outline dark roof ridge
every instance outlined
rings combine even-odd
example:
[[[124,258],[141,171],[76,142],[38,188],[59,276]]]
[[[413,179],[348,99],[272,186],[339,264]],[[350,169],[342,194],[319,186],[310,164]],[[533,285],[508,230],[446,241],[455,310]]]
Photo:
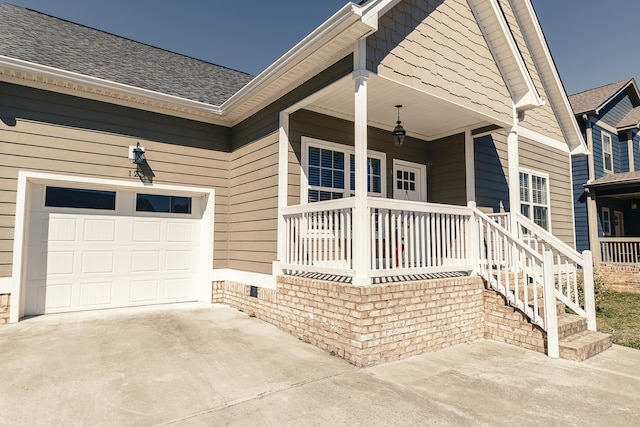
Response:
[[[97,31],[107,35],[115,37],[152,48],[157,49],[172,54],[181,56],[190,59],[198,61],[226,69],[232,71],[242,73],[255,78],[252,74],[239,70],[235,69],[191,56],[178,52],[170,50],[123,36],[100,29],[59,17],[29,8],[20,6],[7,2],[2,2],[0,6],[5,5],[25,10],[45,16],[94,31]]]

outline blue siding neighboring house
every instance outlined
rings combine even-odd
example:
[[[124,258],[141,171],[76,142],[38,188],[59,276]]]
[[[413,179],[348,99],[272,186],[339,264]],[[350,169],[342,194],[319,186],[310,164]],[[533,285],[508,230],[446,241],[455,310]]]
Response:
[[[634,79],[629,79],[579,93],[568,97],[590,152],[587,156],[573,157],[572,162],[576,239],[576,249],[581,250],[593,250],[596,264],[635,264],[640,262],[640,94]]]

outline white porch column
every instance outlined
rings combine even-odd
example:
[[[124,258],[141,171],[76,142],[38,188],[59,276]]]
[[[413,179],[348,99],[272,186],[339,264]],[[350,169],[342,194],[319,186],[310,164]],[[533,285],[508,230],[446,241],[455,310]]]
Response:
[[[368,75],[365,62],[366,45],[363,39],[356,47],[354,54],[354,70],[353,74],[355,86],[355,109],[354,126],[355,148],[355,206],[352,223],[353,231],[353,266],[355,273],[353,280],[353,285],[367,285],[371,283],[368,276],[369,264],[369,236],[367,198],[367,124],[368,119],[367,108],[367,85]]]
[[[519,158],[518,135],[518,126],[519,120],[516,113],[514,111],[514,124],[508,135],[508,164],[509,186],[509,202],[511,215],[510,216],[510,229],[512,233],[516,235],[518,234],[517,223],[515,213],[520,212],[519,175]]]
[[[273,275],[279,275],[283,273],[280,264],[285,260],[286,244],[286,224],[281,209],[287,206],[288,192],[288,163],[289,141],[289,113],[281,112],[279,119],[279,134],[278,157],[278,204],[277,241],[277,260],[273,262],[272,271]]]

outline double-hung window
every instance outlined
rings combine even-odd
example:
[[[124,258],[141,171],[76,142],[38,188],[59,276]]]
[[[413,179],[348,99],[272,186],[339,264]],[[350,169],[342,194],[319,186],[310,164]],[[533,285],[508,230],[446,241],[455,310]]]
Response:
[[[353,196],[355,192],[355,158],[354,147],[303,137],[302,142],[302,162],[303,170],[301,198],[309,202],[330,200]],[[385,153],[369,151],[367,161],[368,176],[367,191],[370,196],[384,196],[385,164]]]
[[[602,132],[602,141],[603,163],[603,168],[605,172],[613,173],[614,166],[613,165],[612,137],[609,133]]]
[[[548,176],[537,172],[521,170],[519,174],[520,188],[520,197],[521,213],[542,228],[549,231],[549,217],[550,213],[549,202],[549,195]]]

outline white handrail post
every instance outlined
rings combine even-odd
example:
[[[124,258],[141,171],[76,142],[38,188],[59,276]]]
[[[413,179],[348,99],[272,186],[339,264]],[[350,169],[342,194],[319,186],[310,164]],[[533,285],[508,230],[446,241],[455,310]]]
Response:
[[[480,270],[479,265],[479,258],[480,246],[478,231],[479,229],[478,224],[479,218],[476,217],[475,212],[476,205],[475,201],[469,201],[468,206],[471,212],[468,224],[467,237],[468,263],[473,266],[472,275],[478,275]]]
[[[543,257],[543,278],[545,323],[547,335],[547,348],[548,356],[552,358],[559,358],[559,341],[558,326],[556,302],[554,276],[553,269],[554,264],[553,253],[550,251],[545,251]]]
[[[595,295],[594,279],[593,260],[592,252],[587,250],[582,252],[583,260],[583,286],[585,307],[584,308],[587,315],[588,325],[588,329],[592,331],[596,331],[596,318]]]

